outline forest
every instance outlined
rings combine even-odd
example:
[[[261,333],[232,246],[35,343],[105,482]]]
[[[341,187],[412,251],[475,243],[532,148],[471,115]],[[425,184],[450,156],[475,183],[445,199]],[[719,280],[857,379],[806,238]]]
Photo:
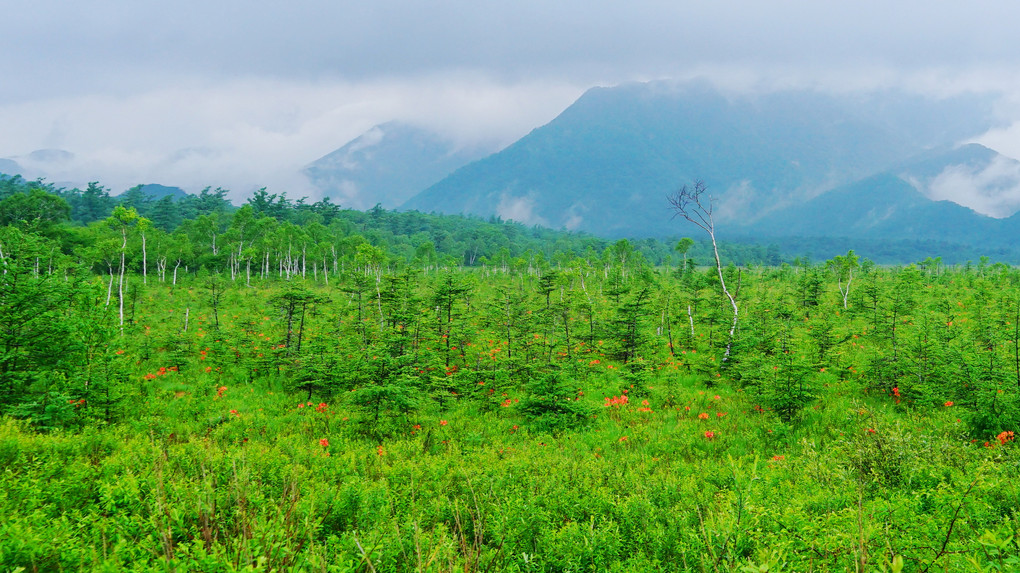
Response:
[[[0,493],[0,564],[15,571],[1011,571],[1020,569],[1019,459],[1013,434],[1020,427],[1020,269],[986,259],[953,266],[933,256],[909,265],[881,266],[850,251],[825,261],[784,260],[777,248],[723,243],[719,269],[704,241],[607,240],[494,220],[341,208],[325,200],[310,204],[261,191],[236,209],[221,188],[183,199],[153,200],[138,192],[112,197],[98,183],[73,191],[4,177],[0,181]],[[736,301],[723,296],[721,278]]]

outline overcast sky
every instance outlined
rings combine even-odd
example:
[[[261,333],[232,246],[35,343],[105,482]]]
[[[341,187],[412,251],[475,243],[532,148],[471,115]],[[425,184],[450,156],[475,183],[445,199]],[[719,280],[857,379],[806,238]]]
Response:
[[[337,148],[378,123],[398,119],[434,127],[464,141],[487,140],[508,143],[553,118],[589,87],[635,80],[705,77],[733,89],[758,89],[796,85],[839,91],[893,85],[941,96],[969,89],[1002,92],[1002,112],[1009,120],[1020,120],[1020,4],[1004,0],[964,2],[935,0],[825,2],[802,0],[686,2],[577,0],[494,2],[489,1],[325,0],[285,2],[260,0],[98,1],[0,0],[0,156],[42,168],[29,154],[40,148],[72,151],[73,159],[45,164],[50,181],[100,181],[117,192],[135,183],[156,182],[197,190],[207,185],[228,187],[238,197],[261,185],[297,196],[308,192],[294,175],[304,165]],[[983,140],[1011,156],[1020,158],[1020,128],[987,135]]]

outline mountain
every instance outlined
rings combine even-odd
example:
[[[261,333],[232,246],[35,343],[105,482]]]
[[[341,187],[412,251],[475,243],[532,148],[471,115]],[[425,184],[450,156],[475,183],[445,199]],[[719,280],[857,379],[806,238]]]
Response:
[[[0,174],[9,175],[20,175],[23,171],[20,165],[15,161],[10,159],[0,158]]]
[[[884,173],[842,186],[799,205],[788,208],[739,232],[761,237],[777,236],[830,237],[834,236],[855,237],[883,240],[940,240],[955,243],[971,244],[986,241],[993,230],[1000,227],[1002,222],[950,201],[934,201],[926,197],[905,179],[891,173]]]
[[[961,245],[979,245],[995,248],[1012,248],[1020,226],[1020,216],[997,218],[959,200],[960,190],[978,189],[984,193],[985,204],[1006,205],[1014,197],[1010,193],[1019,186],[1017,181],[1002,176],[997,182],[990,178],[966,177],[962,174],[979,174],[995,168],[1000,173],[1016,173],[1019,163],[981,145],[970,144],[962,146],[925,152],[884,172],[843,185],[797,205],[791,206],[753,223],[722,234],[760,238],[788,238],[853,237],[885,241],[933,241]],[[950,201],[939,195],[954,191],[958,200]],[[948,189],[946,181],[951,175],[958,180]],[[966,178],[975,179],[967,185]]]
[[[928,198],[934,200],[951,200],[986,215],[999,218],[1009,217],[1020,210],[1020,162],[977,144],[969,144],[945,152],[922,157],[902,169],[901,176],[910,181]]]
[[[138,191],[152,200],[157,201],[167,196],[171,197],[175,201],[179,201],[187,198],[189,194],[179,187],[173,186],[167,186],[159,184],[150,184],[137,185]],[[132,191],[128,189],[125,193]]]
[[[389,122],[375,127],[342,147],[310,164],[304,169],[304,173],[313,185],[345,207],[367,209],[379,204],[387,208],[397,207],[416,193],[445,177],[461,166],[492,153],[495,149],[483,146],[462,147],[451,139],[422,128],[398,122]]]
[[[698,179],[706,183],[716,202],[716,221],[722,225],[748,227],[839,187],[891,169],[932,149],[944,149],[993,127],[992,99],[975,95],[936,100],[894,91],[844,96],[799,89],[743,95],[724,93],[703,82],[655,82],[591,89],[556,118],[500,152],[467,165],[407,201],[402,208],[501,217],[531,224],[587,231],[604,236],[661,236],[679,234],[683,229],[666,206],[665,196],[682,184]]]

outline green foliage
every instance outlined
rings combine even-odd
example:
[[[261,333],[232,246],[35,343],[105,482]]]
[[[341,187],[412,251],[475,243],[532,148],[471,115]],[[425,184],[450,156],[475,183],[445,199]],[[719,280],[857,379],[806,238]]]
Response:
[[[354,234],[340,211],[329,227],[256,217],[252,207],[238,217],[210,215],[172,236],[143,227],[126,204],[115,219],[82,230],[89,240],[65,250],[60,233],[47,236],[18,225],[1,228],[0,381],[5,384],[0,436],[0,564],[14,569],[341,570],[792,570],[1008,570],[1020,556],[1016,528],[1018,396],[1019,273],[1005,266],[890,268],[860,265],[844,307],[839,274],[810,264],[726,269],[741,276],[741,319],[728,366],[719,364],[729,325],[726,302],[712,286],[716,274],[652,268],[645,242],[626,242],[573,257],[502,247],[484,267],[439,269],[426,257],[415,267],[382,232]],[[149,265],[165,256],[166,268],[142,275],[141,232],[146,232]],[[124,326],[118,322],[120,255],[125,255]],[[379,210],[366,216],[391,225],[399,216]],[[175,249],[182,253],[174,281]]]
[[[583,426],[591,421],[593,410],[582,398],[583,394],[574,382],[559,372],[551,372],[534,378],[527,384],[525,397],[521,402],[520,408],[536,431],[554,433]]]

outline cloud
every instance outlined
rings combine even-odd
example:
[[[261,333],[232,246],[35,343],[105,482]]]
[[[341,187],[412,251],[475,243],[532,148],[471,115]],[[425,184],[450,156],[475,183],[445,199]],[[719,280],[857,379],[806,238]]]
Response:
[[[504,220],[513,221],[527,225],[538,225],[547,227],[550,226],[548,221],[534,212],[535,199],[530,196],[516,197],[505,193],[500,197],[500,201],[496,209],[496,214]]]
[[[50,180],[99,180],[116,189],[151,181],[197,189],[209,185],[231,188],[238,196],[264,185],[304,194],[300,168],[382,122],[399,120],[439,130],[468,144],[482,138],[506,144],[553,118],[588,87],[637,80],[702,77],[737,90],[801,87],[848,90],[897,86],[939,96],[970,90],[997,90],[1004,93],[1003,116],[1020,119],[1020,36],[1015,33],[1020,4],[996,0],[903,2],[788,0],[767,3],[744,0],[701,2],[578,0],[497,3],[450,0],[440,2],[315,0],[287,3],[264,0],[185,0],[158,3],[121,0],[70,3],[58,0],[38,0],[5,7],[0,46],[0,157],[22,157],[39,148],[68,149],[76,158],[48,174]],[[1013,134],[1002,146],[1020,146],[1020,134]]]
[[[987,165],[959,165],[947,167],[927,185],[925,195],[935,200],[949,200],[972,209],[977,212],[997,218],[1008,217],[1020,210],[1020,162],[1000,155],[993,158]]]
[[[466,145],[483,140],[507,144],[554,117],[582,92],[582,88],[564,83],[528,83],[506,84],[476,75],[445,74],[437,77],[367,82],[298,82],[248,78],[209,86],[197,81],[150,92],[120,96],[100,95],[58,97],[0,106],[0,157],[11,157],[52,181],[79,183],[97,180],[118,192],[138,183],[157,182],[195,191],[207,186],[230,188],[237,199],[264,185],[295,196],[315,194],[300,172],[305,165],[345,144],[377,124],[396,119],[433,128]],[[35,149],[57,147],[72,152],[73,158],[62,163],[31,161],[30,155]]]

